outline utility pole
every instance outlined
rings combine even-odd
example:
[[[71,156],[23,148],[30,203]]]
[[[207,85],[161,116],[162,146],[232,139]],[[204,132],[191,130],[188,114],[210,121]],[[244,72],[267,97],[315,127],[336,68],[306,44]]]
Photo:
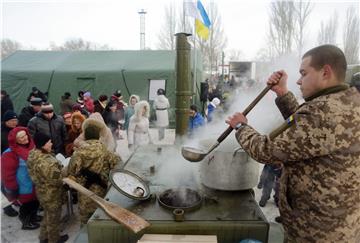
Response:
[[[145,15],[147,12],[142,9],[137,13],[140,15],[140,50],[144,50],[145,48]]]

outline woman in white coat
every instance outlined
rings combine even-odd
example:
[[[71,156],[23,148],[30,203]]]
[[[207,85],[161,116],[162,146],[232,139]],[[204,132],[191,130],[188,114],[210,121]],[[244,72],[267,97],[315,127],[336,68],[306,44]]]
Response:
[[[169,125],[168,108],[170,108],[170,105],[168,100],[166,96],[165,95],[165,90],[161,88],[157,90],[157,97],[155,98],[153,106],[155,110],[156,116],[156,125],[158,129],[159,139],[160,140],[164,139],[165,135],[165,128]]]
[[[129,148],[136,147],[140,145],[145,145],[150,143],[149,125],[149,121],[150,107],[148,102],[143,100],[136,103],[134,108],[135,112],[133,116],[130,118],[128,132],[128,140]]]

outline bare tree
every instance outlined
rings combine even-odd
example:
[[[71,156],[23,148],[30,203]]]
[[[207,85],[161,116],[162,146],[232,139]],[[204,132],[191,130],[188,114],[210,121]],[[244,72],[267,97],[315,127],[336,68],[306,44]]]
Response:
[[[309,16],[313,9],[313,6],[309,1],[305,2],[301,0],[299,2],[295,2],[295,10],[296,22],[296,26],[294,34],[295,43],[297,48],[298,54],[301,55],[303,51],[304,41],[305,29]]]
[[[324,44],[336,44],[336,37],[338,25],[338,15],[336,11],[335,11],[331,18],[328,20],[326,24],[322,21],[321,22],[320,31],[319,29],[318,38],[318,43],[319,45]]]
[[[359,62],[359,41],[360,43],[359,37],[360,33],[359,26],[359,12],[352,6],[347,9],[346,18],[344,25],[343,37],[344,49],[344,53],[346,57],[348,64],[354,64]]]
[[[93,45],[88,41],[86,41],[81,38],[72,38],[74,39],[70,39],[64,42],[62,45],[58,46],[54,43],[50,43],[50,50],[71,50],[69,51],[76,50],[91,50]]]
[[[20,43],[14,40],[8,39],[3,39],[1,42],[1,59],[4,59],[10,55],[17,50],[18,50],[23,46]]]
[[[278,1],[270,3],[270,26],[268,38],[270,46],[274,48],[274,55],[279,56],[290,53],[292,50],[293,37],[295,29],[295,21],[293,21],[295,17],[295,7],[293,1]]]
[[[241,50],[237,49],[231,49],[227,51],[227,55],[225,55],[229,58],[226,58],[230,61],[239,61],[243,58],[244,54]]]
[[[176,12],[175,7],[173,2],[166,6],[165,9],[165,17],[163,27],[161,30],[160,34],[158,36],[159,40],[158,47],[159,49],[168,50],[174,50],[175,48],[175,40],[176,22]]]

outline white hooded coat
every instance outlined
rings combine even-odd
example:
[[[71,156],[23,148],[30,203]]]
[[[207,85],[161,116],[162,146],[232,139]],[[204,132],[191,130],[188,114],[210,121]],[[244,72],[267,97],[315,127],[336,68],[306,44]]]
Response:
[[[159,127],[166,127],[169,125],[168,108],[170,108],[170,105],[168,100],[166,96],[164,95],[159,95],[155,98],[153,106],[155,110],[156,116],[156,126]]]
[[[150,143],[149,124],[149,112],[150,108],[148,102],[146,101],[141,101],[137,103],[136,102],[134,109],[135,109],[135,113],[134,114],[130,119],[128,131],[128,144],[137,146],[140,145],[145,145]],[[144,107],[146,107],[146,111],[145,115],[142,115],[142,111]]]

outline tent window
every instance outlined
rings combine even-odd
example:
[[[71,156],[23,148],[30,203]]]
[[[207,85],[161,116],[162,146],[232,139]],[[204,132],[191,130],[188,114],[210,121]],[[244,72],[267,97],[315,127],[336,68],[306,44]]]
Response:
[[[151,101],[155,100],[155,99],[157,95],[157,91],[160,87],[161,88],[165,90],[166,84],[166,80],[148,80],[150,81],[149,90],[149,94],[148,96]]]
[[[95,81],[95,77],[77,77],[77,80],[91,81]]]

